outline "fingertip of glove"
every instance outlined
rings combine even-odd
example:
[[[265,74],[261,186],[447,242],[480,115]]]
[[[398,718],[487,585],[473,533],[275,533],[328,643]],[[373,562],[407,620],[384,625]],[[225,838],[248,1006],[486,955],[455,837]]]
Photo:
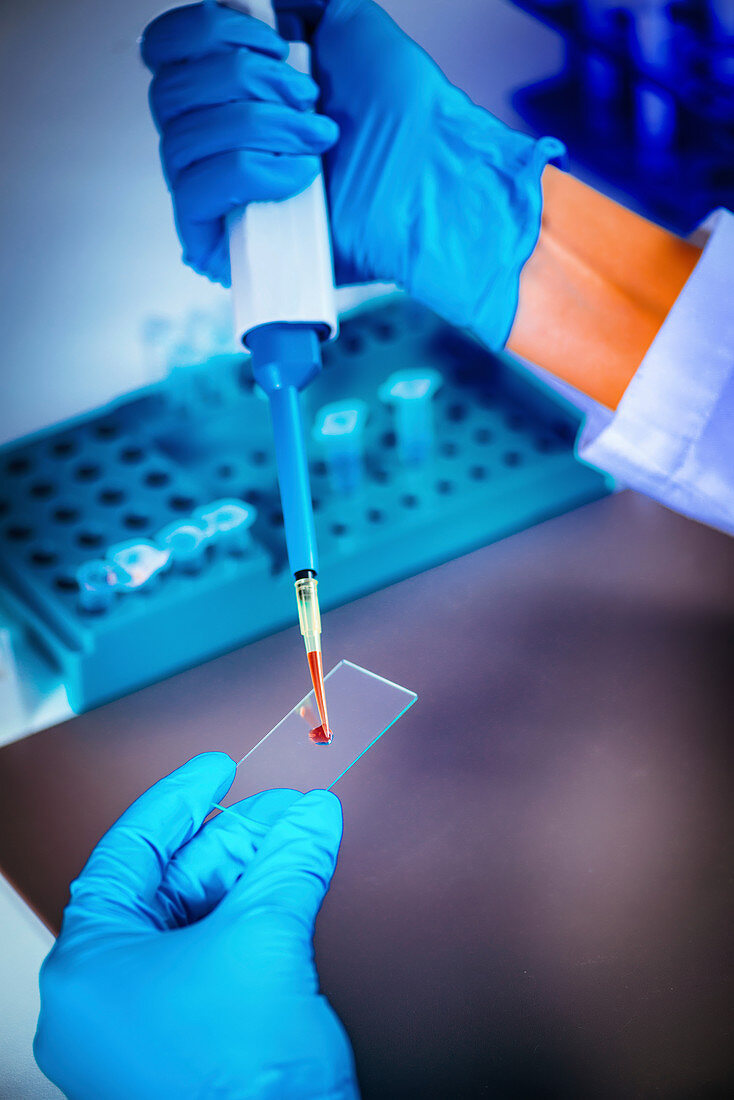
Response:
[[[339,139],[341,131],[337,122],[328,115],[317,114],[312,116],[306,116],[311,118],[319,139],[319,143],[323,145],[324,150],[329,148],[335,144]]]
[[[172,20],[180,18],[180,8],[174,7],[159,14],[147,24],[138,39],[139,52],[143,63],[153,72],[161,62],[159,55],[160,40],[166,36]],[[189,5],[192,9],[195,5]]]
[[[208,782],[212,785],[216,785],[218,791],[223,788],[222,794],[228,789],[234,778],[236,767],[234,760],[227,754],[221,751],[208,751],[193,757],[178,770],[184,779],[195,779],[201,782]]]
[[[154,72],[160,65],[204,55],[223,46],[252,46],[274,57],[286,59],[289,46],[270,26],[238,9],[222,3],[192,3],[171,8],[155,18],[146,26],[140,39],[140,51],[144,64]]]
[[[341,835],[343,824],[343,815],[341,801],[332,791],[317,789],[304,794],[293,809],[298,809],[299,813],[305,815],[322,829]]]
[[[260,792],[232,805],[229,809],[242,816],[261,824],[270,826],[290,809],[292,805],[300,800],[302,796],[299,792],[285,787]]]

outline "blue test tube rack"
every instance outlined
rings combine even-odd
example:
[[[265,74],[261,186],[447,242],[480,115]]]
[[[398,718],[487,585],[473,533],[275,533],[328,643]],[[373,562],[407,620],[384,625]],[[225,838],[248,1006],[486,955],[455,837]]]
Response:
[[[288,571],[267,404],[257,396],[245,354],[219,354],[192,365],[183,394],[175,376],[99,411],[0,449],[0,578],[4,596],[36,642],[60,668],[73,710],[83,710],[280,629],[294,625],[292,579]],[[324,349],[324,370],[302,395],[304,421],[317,431],[309,439],[312,492],[321,562],[320,591],[323,611],[606,494],[609,481],[573,456],[579,414],[531,379],[509,356],[496,356],[400,294],[344,318],[339,339]],[[405,454],[426,429],[400,429],[394,411],[379,395],[411,378],[429,379],[432,446]],[[324,440],[331,413],[331,428],[347,429]]]

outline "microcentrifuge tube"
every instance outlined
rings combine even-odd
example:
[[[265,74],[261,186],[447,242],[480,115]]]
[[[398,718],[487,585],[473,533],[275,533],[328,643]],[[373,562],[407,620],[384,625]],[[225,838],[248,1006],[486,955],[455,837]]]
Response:
[[[197,348],[187,340],[179,339],[171,343],[168,366],[168,388],[173,404],[186,414],[195,411],[199,408],[200,392],[199,368],[202,360]]]
[[[357,398],[324,405],[317,413],[312,433],[314,439],[319,445],[325,460],[334,492],[339,495],[351,495],[358,491],[362,484],[364,468],[364,429],[368,414],[368,405],[363,401]]]
[[[612,0],[582,0],[581,21],[586,31],[595,37],[604,37],[608,34],[610,25],[610,16],[613,5]],[[562,0],[565,4],[566,0]]]
[[[251,536],[250,529],[256,518],[257,514],[255,507],[233,497],[216,501],[195,511],[192,516],[193,521],[202,527],[207,538],[211,539],[213,543],[232,553],[240,554],[248,550],[251,544]]]
[[[616,122],[616,110],[624,90],[623,71],[617,59],[611,58],[602,50],[591,48],[581,57],[581,65],[584,89],[585,110],[589,119],[600,133],[611,128]]]
[[[141,330],[141,338],[146,381],[150,383],[163,380],[168,374],[171,351],[171,345],[174,338],[174,326],[169,318],[161,316],[150,316],[144,321]]]
[[[636,129],[641,153],[654,155],[671,147],[675,139],[677,124],[677,110],[674,97],[661,85],[643,76],[636,81],[634,91]],[[633,46],[638,62],[645,68],[663,76],[670,74],[673,63],[673,27],[668,14],[666,0],[657,0],[635,8],[632,14],[632,30]]]
[[[434,423],[432,399],[442,382],[442,376],[436,370],[415,368],[393,373],[378,390],[378,395],[383,402],[392,406],[394,412],[398,451],[401,462],[409,466],[416,466],[424,463],[433,450],[434,438]]]
[[[148,540],[129,540],[111,546],[107,552],[108,559],[121,573],[117,586],[123,589],[136,589],[142,587],[155,575],[168,567],[170,560],[170,550],[166,547],[162,547]]]
[[[171,557],[172,564],[176,570],[186,573],[195,573],[200,571],[204,563],[208,539],[205,529],[193,519],[182,521],[176,521],[167,525],[159,531],[156,537],[161,546],[166,548]]]
[[[211,313],[201,310],[191,310],[186,317],[185,330],[185,342],[194,349],[198,362],[204,362],[214,354],[218,343],[218,327],[216,317]]]
[[[75,577],[78,587],[78,602],[82,610],[90,612],[102,612],[109,609],[115,597],[115,592],[121,588],[121,579],[128,579],[124,571],[107,561],[99,559],[92,559],[81,564],[76,570]]]

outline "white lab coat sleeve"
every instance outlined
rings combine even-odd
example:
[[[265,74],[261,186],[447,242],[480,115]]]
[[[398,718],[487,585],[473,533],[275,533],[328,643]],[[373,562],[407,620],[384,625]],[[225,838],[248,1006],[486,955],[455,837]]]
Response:
[[[719,209],[706,222],[712,229],[700,258],[614,412],[596,404],[589,411],[577,445],[580,458],[610,473],[615,479],[684,514],[734,534],[734,214]]]

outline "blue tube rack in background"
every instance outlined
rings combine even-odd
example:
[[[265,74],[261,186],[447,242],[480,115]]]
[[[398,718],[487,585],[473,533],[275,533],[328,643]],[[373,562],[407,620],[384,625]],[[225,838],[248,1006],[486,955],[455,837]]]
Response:
[[[294,623],[292,580],[287,565],[267,403],[253,384],[246,355],[224,354],[171,373],[167,380],[96,413],[4,448],[0,454],[0,570],[4,594],[32,636],[61,669],[72,708],[78,712]],[[325,610],[603,495],[610,487],[603,475],[573,457],[579,414],[529,378],[508,356],[496,357],[410,300],[397,295],[344,320],[339,340],[324,349],[325,370],[302,394],[321,562],[319,591]],[[242,500],[250,511],[237,540],[194,537],[212,501],[234,512]],[[429,455],[398,438],[395,402],[402,395],[432,401],[430,416],[418,416],[421,448],[428,437]],[[153,560],[153,575],[136,589],[124,547],[136,538],[146,545],[139,561]],[[123,590],[94,597],[94,586],[119,573]],[[123,545],[120,567],[105,565],[105,555]],[[170,537],[178,521],[182,538]]]
[[[566,45],[564,69],[558,75],[514,92],[513,105],[534,130],[562,138],[574,162],[625,194],[640,212],[681,233],[688,233],[712,210],[720,206],[734,207],[734,1],[724,0],[512,0],[518,6],[560,33]]]

